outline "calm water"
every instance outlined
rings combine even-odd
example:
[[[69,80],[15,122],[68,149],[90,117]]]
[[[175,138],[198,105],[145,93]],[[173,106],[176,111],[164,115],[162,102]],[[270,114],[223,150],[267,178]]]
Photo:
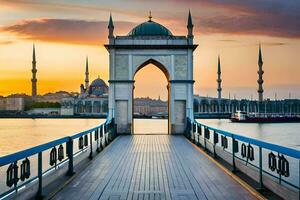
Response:
[[[86,130],[95,126],[105,121],[104,119],[0,119],[0,156],[6,155],[12,153],[41,144],[66,136],[73,135],[76,133]]]
[[[6,155],[15,152],[41,144],[66,136],[72,135],[79,132],[93,127],[105,121],[102,119],[0,119],[0,156]],[[208,119],[199,119],[198,121],[211,126],[233,132],[238,134],[247,136],[293,148],[300,149],[300,123],[287,123],[265,124],[254,124],[232,123],[228,120]],[[135,125],[134,130],[135,133],[168,133],[167,119],[135,119],[134,124]]]
[[[137,134],[141,134],[145,133],[152,134],[168,134],[168,120],[166,119],[134,119],[134,133]]]
[[[249,123],[233,123],[229,120],[225,119],[198,119],[197,121],[201,122],[207,125],[217,128],[229,131],[241,135],[254,138],[272,143],[277,144],[296,149],[300,149],[300,123],[278,123],[270,124],[272,123],[267,124]]]

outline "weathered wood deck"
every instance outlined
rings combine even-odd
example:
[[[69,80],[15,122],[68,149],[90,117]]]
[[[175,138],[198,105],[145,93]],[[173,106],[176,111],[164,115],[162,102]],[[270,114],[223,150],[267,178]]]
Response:
[[[256,199],[250,193],[212,162],[199,152],[182,136],[154,135],[136,135],[134,136],[121,136],[92,161],[91,165],[85,170],[77,175],[70,183],[54,196],[54,199],[125,199],[207,199]]]

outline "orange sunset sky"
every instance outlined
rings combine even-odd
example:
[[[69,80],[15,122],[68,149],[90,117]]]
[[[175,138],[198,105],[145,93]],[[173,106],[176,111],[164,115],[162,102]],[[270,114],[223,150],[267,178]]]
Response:
[[[288,98],[290,92],[292,98],[300,98],[300,2],[291,0],[275,0],[271,1],[251,0],[238,1],[234,0],[165,0],[161,1],[131,0],[91,1],[67,0],[0,0],[0,95],[6,96],[12,93],[31,93],[31,73],[32,43],[36,45],[38,77],[38,93],[42,94],[61,90],[78,92],[80,84],[84,82],[85,57],[89,56],[90,70],[90,80],[96,79],[98,75],[106,81],[108,80],[108,54],[103,44],[107,42],[107,23],[110,11],[113,17],[116,35],[126,35],[134,26],[147,20],[149,10],[152,11],[153,20],[165,26],[175,35],[187,35],[186,27],[188,10],[191,9],[194,27],[194,42],[199,45],[194,54],[194,66],[195,94],[216,96],[217,56],[221,55],[223,97],[228,97],[229,92],[239,98],[257,98],[258,43],[262,44],[264,67],[264,79],[265,97],[273,99],[276,91],[278,98]],[[166,81],[163,74],[156,68],[149,66],[139,72],[136,77],[136,96],[147,96],[156,97],[160,95],[166,100]]]

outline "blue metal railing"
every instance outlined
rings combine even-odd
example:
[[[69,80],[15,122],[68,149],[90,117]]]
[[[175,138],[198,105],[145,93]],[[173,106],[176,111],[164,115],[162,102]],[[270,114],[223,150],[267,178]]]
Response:
[[[37,146],[12,154],[0,157],[0,169],[8,165],[6,172],[6,184],[5,188],[0,188],[0,200],[11,196],[30,183],[38,181],[38,190],[37,195],[38,197],[43,195],[43,177],[47,175],[51,171],[55,170],[63,165],[68,164],[67,175],[74,175],[74,159],[81,153],[90,149],[89,158],[93,158],[93,146],[95,147],[98,153],[116,137],[114,119],[111,119],[95,127],[68,137],[64,137],[41,145]],[[37,156],[37,175],[31,177],[33,165],[30,166],[30,157]],[[51,149],[49,158],[50,168],[46,169],[43,168],[47,167],[43,161],[43,154],[50,150]],[[78,150],[74,152],[74,141],[78,138]],[[17,163],[21,161],[20,165]],[[0,178],[4,181],[3,177]]]
[[[223,152],[229,156],[230,163],[232,166],[232,170],[234,173],[237,169],[236,164],[236,159],[244,162],[247,167],[252,167],[258,171],[259,176],[258,180],[259,186],[258,190],[263,190],[264,186],[263,181],[263,175],[267,175],[276,180],[277,180],[280,185],[284,184],[298,192],[298,199],[300,199],[300,151],[295,149],[285,147],[236,134],[231,132],[222,130],[197,122],[196,120],[192,121],[188,119],[188,128],[186,132],[186,136],[197,145],[202,147],[207,151],[213,154],[214,157],[218,157],[217,153],[221,154]]]

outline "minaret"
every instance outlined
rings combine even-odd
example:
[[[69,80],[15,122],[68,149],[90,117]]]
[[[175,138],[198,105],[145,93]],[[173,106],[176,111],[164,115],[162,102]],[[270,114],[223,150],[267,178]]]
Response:
[[[189,45],[190,44],[194,43],[193,42],[193,37],[194,39],[193,32],[193,27],[192,18],[190,10],[189,9],[188,20],[187,27],[188,31],[188,35],[187,36]]]
[[[35,50],[35,46],[33,43],[33,50],[32,65],[32,80],[31,78],[32,86],[32,97],[36,97],[37,95],[37,80],[36,75],[37,71],[36,66],[36,59]]]
[[[89,72],[88,61],[88,57],[86,57],[86,64],[85,79],[85,89],[88,90],[89,84]]]
[[[221,75],[221,67],[220,60],[220,56],[218,56],[218,73],[217,71],[218,77],[217,81],[218,87],[217,89],[218,93],[218,99],[220,102],[222,95],[221,96],[222,91],[221,82],[222,82]]]
[[[257,80],[258,86],[258,98],[259,102],[262,102],[263,100],[263,91],[264,93],[263,86],[263,81],[264,83],[263,77],[264,71],[262,70],[263,62],[262,57],[261,46],[259,43],[259,51],[258,64],[259,68],[258,73],[257,71],[259,77],[258,78],[258,82]]]
[[[114,30],[114,27],[111,13],[110,16],[108,25],[109,33],[108,37],[109,39],[109,44],[113,44],[114,40],[114,32],[113,34]]]

